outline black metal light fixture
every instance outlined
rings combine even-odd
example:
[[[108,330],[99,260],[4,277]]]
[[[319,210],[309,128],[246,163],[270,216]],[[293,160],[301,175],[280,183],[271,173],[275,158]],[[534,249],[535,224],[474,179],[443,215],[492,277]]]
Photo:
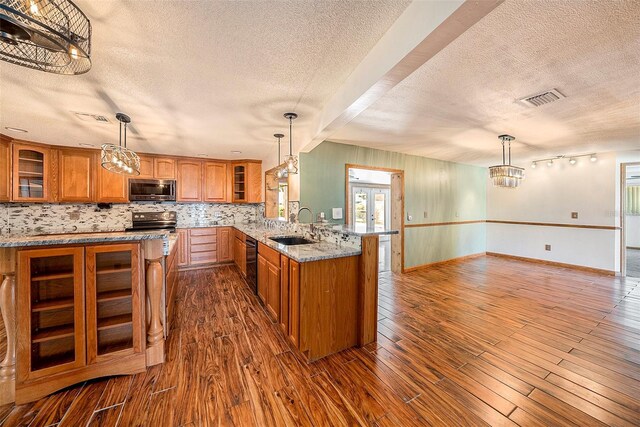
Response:
[[[86,73],[91,67],[91,23],[84,13],[70,0],[0,0],[0,59],[18,65],[55,74],[73,75]]]
[[[138,155],[133,151],[126,147],[126,142],[127,126],[131,121],[130,117],[123,113],[117,113],[116,118],[120,123],[119,145],[109,143],[101,145],[101,166],[111,172],[127,175],[140,175],[140,160]]]
[[[298,174],[298,157],[292,154],[292,121],[298,117],[297,113],[290,112],[284,114],[284,117],[289,120],[290,129],[289,138],[289,155],[285,157],[285,161],[286,169],[288,174]]]
[[[280,147],[281,149],[281,140],[284,136],[284,134],[278,133],[277,133],[273,136],[278,139],[277,145],[278,143],[278,164],[273,174],[276,179],[282,179],[288,177],[288,172],[286,166],[280,166],[281,154]]]

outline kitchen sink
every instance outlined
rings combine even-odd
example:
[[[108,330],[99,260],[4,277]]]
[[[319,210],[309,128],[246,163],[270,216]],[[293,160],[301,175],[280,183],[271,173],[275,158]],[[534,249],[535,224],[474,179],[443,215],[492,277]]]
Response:
[[[309,244],[313,244],[317,242],[300,237],[272,237],[268,239],[287,246],[300,245]]]

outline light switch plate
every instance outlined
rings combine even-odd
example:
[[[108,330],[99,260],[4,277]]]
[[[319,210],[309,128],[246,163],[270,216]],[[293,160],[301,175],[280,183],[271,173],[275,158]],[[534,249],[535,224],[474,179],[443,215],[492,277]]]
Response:
[[[407,221],[411,221],[413,220],[413,216],[408,213],[407,214]]]
[[[332,208],[332,218],[335,219],[341,219],[343,218],[342,209],[343,208]]]
[[[547,244],[545,246],[545,251],[551,251],[551,245]]]
[[[578,212],[571,212],[571,218],[574,219],[578,219]]]
[[[424,217],[425,219],[428,218],[428,212],[426,211],[424,211]]]

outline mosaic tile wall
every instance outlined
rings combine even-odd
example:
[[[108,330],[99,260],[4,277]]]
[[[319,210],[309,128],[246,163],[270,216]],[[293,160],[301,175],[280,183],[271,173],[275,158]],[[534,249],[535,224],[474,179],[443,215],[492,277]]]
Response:
[[[0,235],[27,233],[52,233],[94,231],[106,231],[121,230],[131,226],[131,212],[151,211],[160,212],[168,210],[175,210],[178,215],[178,227],[190,227],[212,225],[216,220],[218,224],[225,225],[254,222],[258,220],[259,204],[197,204],[158,203],[151,202],[147,203],[114,204],[111,209],[99,209],[96,204],[0,204]]]

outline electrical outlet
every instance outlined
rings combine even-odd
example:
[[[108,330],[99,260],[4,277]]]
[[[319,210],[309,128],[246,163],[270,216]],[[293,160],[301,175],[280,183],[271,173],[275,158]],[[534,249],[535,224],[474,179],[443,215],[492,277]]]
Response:
[[[574,219],[578,219],[578,212],[571,212],[571,218]]]
[[[547,244],[545,246],[545,251],[551,251],[551,245]]]
[[[407,213],[407,221],[411,221],[413,220],[413,216],[411,214]]]

